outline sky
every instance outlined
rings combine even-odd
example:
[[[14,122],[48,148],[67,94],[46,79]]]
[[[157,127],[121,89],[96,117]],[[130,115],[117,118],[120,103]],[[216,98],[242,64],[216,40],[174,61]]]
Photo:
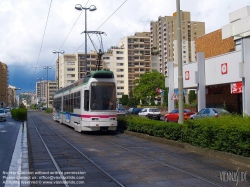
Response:
[[[7,64],[9,72],[9,85],[22,89],[18,93],[27,92],[35,92],[35,84],[38,77],[47,80],[47,72],[49,80],[55,80],[55,63],[57,59],[57,54],[52,53],[53,50],[64,50],[66,54],[73,54],[85,51],[84,44],[85,39],[82,33],[85,29],[85,11],[79,11],[74,8],[78,4],[88,8],[92,5],[96,5],[97,11],[87,11],[87,31],[102,31],[107,34],[102,36],[105,52],[112,46],[117,46],[121,38],[133,35],[137,32],[150,32],[150,21],[157,21],[159,16],[171,16],[176,10],[176,0],[73,0],[0,0],[0,61]],[[196,21],[205,22],[205,28],[206,34],[222,28],[225,25],[229,23],[229,15],[230,13],[246,6],[250,6],[250,0],[180,0],[180,10],[191,12],[191,20]],[[89,40],[87,50],[95,50]],[[94,35],[92,38],[99,49],[99,43]],[[44,66],[51,66],[52,68],[47,71]]]

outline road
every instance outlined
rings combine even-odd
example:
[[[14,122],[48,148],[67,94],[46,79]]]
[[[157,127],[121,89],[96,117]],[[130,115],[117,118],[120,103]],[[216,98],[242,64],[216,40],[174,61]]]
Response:
[[[12,156],[14,159],[13,155],[16,143],[18,138],[18,134],[20,129],[21,123],[16,121],[11,118],[10,113],[7,113],[7,118],[5,122],[0,121],[0,187],[2,187],[4,186],[3,181],[3,173],[9,171],[9,168],[12,160]],[[16,151],[21,148],[16,147],[17,150]]]

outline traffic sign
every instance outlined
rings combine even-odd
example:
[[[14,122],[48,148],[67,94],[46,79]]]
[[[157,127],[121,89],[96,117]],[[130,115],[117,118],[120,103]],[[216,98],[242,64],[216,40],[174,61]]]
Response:
[[[178,100],[178,95],[176,93],[172,93],[174,94],[172,95],[171,100]]]

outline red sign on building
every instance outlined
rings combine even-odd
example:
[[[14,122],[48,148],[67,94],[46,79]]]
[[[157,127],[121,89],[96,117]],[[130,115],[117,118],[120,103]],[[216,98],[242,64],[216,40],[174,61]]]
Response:
[[[228,72],[228,67],[227,63],[223,63],[222,65],[221,63],[221,74],[227,74]]]
[[[242,93],[242,82],[237,82],[235,83],[231,83],[231,93],[234,94]]]
[[[185,80],[189,80],[190,79],[190,75],[189,71],[185,71]]]

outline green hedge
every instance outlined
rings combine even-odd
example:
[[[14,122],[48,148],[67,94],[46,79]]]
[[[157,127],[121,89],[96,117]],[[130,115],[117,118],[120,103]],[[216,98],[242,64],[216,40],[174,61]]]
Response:
[[[16,120],[19,120],[23,121],[27,120],[27,109],[25,108],[19,108],[15,109],[12,109],[11,112],[12,118]]]
[[[136,116],[132,116],[126,117],[118,117],[118,128],[131,131],[147,134],[152,136],[163,137],[168,139],[175,140],[181,142],[185,142],[195,146],[217,150],[231,153],[244,156],[250,156],[250,117],[232,116],[225,116],[218,118],[208,118],[193,120],[189,120],[182,124],[160,121],[143,118]]]

